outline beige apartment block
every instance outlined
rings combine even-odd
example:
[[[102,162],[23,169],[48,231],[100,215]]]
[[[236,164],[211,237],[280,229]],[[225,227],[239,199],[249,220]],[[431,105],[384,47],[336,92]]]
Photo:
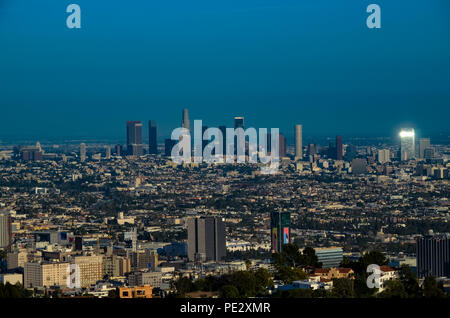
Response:
[[[91,255],[93,256],[75,256],[73,259],[73,263],[79,266],[80,274],[80,283],[82,288],[89,287],[94,284],[98,281],[103,279],[103,257],[101,256]]]
[[[64,287],[67,286],[67,278],[69,274],[69,263],[38,263],[28,262],[24,264],[24,286],[27,288],[41,287],[62,286]]]

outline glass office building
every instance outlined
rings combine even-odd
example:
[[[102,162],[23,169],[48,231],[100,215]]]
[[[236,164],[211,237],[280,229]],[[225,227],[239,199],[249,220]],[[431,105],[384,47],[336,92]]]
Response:
[[[339,267],[343,259],[343,248],[341,247],[331,247],[327,248],[316,248],[315,251],[316,255],[318,258],[318,262],[322,263],[322,267],[324,268],[328,268]]]
[[[400,157],[402,161],[406,161],[415,158],[415,133],[414,129],[402,129],[400,133],[401,144],[400,147]]]

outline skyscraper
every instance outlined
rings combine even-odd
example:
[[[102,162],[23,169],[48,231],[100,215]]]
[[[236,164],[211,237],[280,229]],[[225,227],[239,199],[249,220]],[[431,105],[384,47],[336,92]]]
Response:
[[[105,157],[106,159],[110,159],[111,157],[111,150],[110,146],[106,146],[106,150]]]
[[[190,261],[220,261],[226,256],[226,250],[225,227],[221,218],[213,217],[204,217],[200,218],[189,218],[187,223],[188,231],[188,257]]]
[[[245,128],[244,121],[244,117],[235,117],[234,120],[234,126],[235,130],[237,128],[241,128],[245,129],[244,126]]]
[[[271,248],[272,252],[276,253],[280,253],[283,245],[290,243],[290,212],[271,212]]]
[[[419,158],[424,158],[425,150],[431,147],[430,138],[420,138],[419,141]]]
[[[165,155],[169,157],[171,156],[172,149],[175,145],[177,142],[175,140],[169,139],[165,139]]]
[[[226,134],[227,136],[226,131],[226,126],[219,126],[219,128],[222,134],[223,142],[223,155],[226,155]]]
[[[143,150],[142,127],[142,123],[139,121],[128,121],[127,124],[127,154],[131,156],[142,156],[143,154]]]
[[[118,143],[115,147],[115,155],[117,156],[121,156],[122,148],[123,147],[119,144]]]
[[[437,236],[429,235],[416,239],[417,272],[419,277],[425,277],[429,276],[440,277],[450,277],[450,238],[448,234],[443,236]]]
[[[185,128],[189,130],[190,132],[190,123],[188,110],[187,108],[182,110],[182,122],[181,124],[182,128]]]
[[[9,213],[4,211],[0,211],[0,248],[5,249],[11,244],[11,218]]]
[[[352,174],[365,174],[367,171],[367,160],[363,158],[354,158],[351,162],[351,168]]]
[[[400,148],[400,159],[403,161],[411,160],[411,159],[415,158],[415,133],[414,129],[402,129],[400,132],[401,145]]]
[[[149,128],[149,154],[156,154],[158,153],[157,144],[157,126],[156,121],[150,120],[148,124]]]
[[[343,149],[342,136],[336,136],[336,160],[343,160]]]
[[[281,133],[279,135],[279,157],[281,158],[286,157],[286,140],[285,136]]]
[[[81,143],[80,146],[80,161],[83,162],[86,160],[86,145],[85,143]]]
[[[378,151],[378,161],[380,164],[384,164],[385,163],[390,162],[390,150],[388,149],[381,149],[379,150]]]
[[[295,125],[295,160],[302,160],[303,155],[302,136],[302,125]]]

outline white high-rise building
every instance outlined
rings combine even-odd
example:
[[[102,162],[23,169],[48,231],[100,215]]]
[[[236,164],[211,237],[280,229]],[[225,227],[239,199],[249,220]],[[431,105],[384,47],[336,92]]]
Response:
[[[302,134],[302,125],[295,125],[295,160],[301,160],[303,157],[303,153]]]
[[[415,158],[415,133],[414,129],[402,129],[400,132],[401,145],[400,150],[400,159],[403,161],[411,160],[411,159]]]

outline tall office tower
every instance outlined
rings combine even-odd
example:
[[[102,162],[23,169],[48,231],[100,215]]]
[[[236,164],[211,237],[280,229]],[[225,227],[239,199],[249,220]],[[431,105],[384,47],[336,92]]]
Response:
[[[188,257],[190,261],[220,261],[226,256],[225,226],[221,218],[211,217],[203,217],[201,218],[189,218],[187,223],[188,231]]]
[[[226,134],[227,136],[226,131],[226,126],[219,126],[220,131],[222,132],[223,148],[223,155],[226,155]]]
[[[309,156],[313,156],[317,153],[315,144],[309,144],[308,149],[308,154]]]
[[[127,154],[131,156],[142,156],[143,154],[143,150],[142,127],[142,123],[139,121],[128,121],[127,124]]]
[[[190,123],[188,109],[183,109],[182,112],[182,122],[181,124],[182,128],[185,128],[189,130],[190,132],[191,126],[190,128]]]
[[[400,159],[403,161],[411,160],[411,159],[415,158],[415,133],[414,129],[402,129],[399,134],[401,139],[400,155]]]
[[[156,121],[150,120],[148,124],[149,130],[149,154],[156,154],[158,153],[157,144],[157,126]]]
[[[431,147],[424,150],[424,159],[433,159],[435,154],[434,152],[434,148]]]
[[[210,140],[204,140],[203,137],[205,133],[208,128],[208,126],[202,125],[202,153],[203,153],[206,146],[208,145],[209,141]]]
[[[286,157],[286,140],[285,136],[281,133],[279,135],[279,157],[281,158]]]
[[[303,156],[302,134],[302,125],[295,125],[295,160],[302,160]]]
[[[419,158],[424,158],[424,154],[426,149],[431,148],[430,138],[420,138],[419,141]]]
[[[440,277],[450,277],[450,236],[448,234],[440,236],[429,235],[416,239],[417,272],[419,277],[425,277],[429,276]]]
[[[82,251],[83,249],[83,238],[80,236],[76,236],[74,242],[74,247],[75,251]]]
[[[385,163],[390,162],[390,150],[388,149],[381,149],[379,150],[378,151],[378,161],[380,164],[384,164]]]
[[[105,157],[106,159],[110,159],[111,157],[111,150],[110,146],[106,146],[106,152]]]
[[[80,161],[83,162],[86,160],[86,145],[85,143],[81,143],[80,146]]]
[[[271,249],[273,253],[280,253],[282,250],[282,246],[290,243],[290,212],[271,212]]]
[[[336,150],[336,160],[343,160],[343,149],[342,136],[336,136],[336,146],[335,144]]]
[[[9,213],[4,211],[0,211],[0,248],[5,249],[9,247],[11,243],[11,218]]]
[[[244,126],[245,128],[244,121],[244,117],[235,117],[234,120],[234,126],[235,130],[237,128],[241,128],[245,129]]]
[[[115,155],[117,156],[121,156],[122,148],[122,146],[118,144],[118,145],[115,146]]]
[[[169,157],[171,156],[172,149],[175,145],[177,142],[175,140],[169,139],[165,139],[165,155]]]
[[[314,248],[316,255],[318,259],[318,262],[322,263],[322,268],[336,268],[340,266],[340,264],[343,260],[343,248],[341,247],[324,247],[322,248]]]

